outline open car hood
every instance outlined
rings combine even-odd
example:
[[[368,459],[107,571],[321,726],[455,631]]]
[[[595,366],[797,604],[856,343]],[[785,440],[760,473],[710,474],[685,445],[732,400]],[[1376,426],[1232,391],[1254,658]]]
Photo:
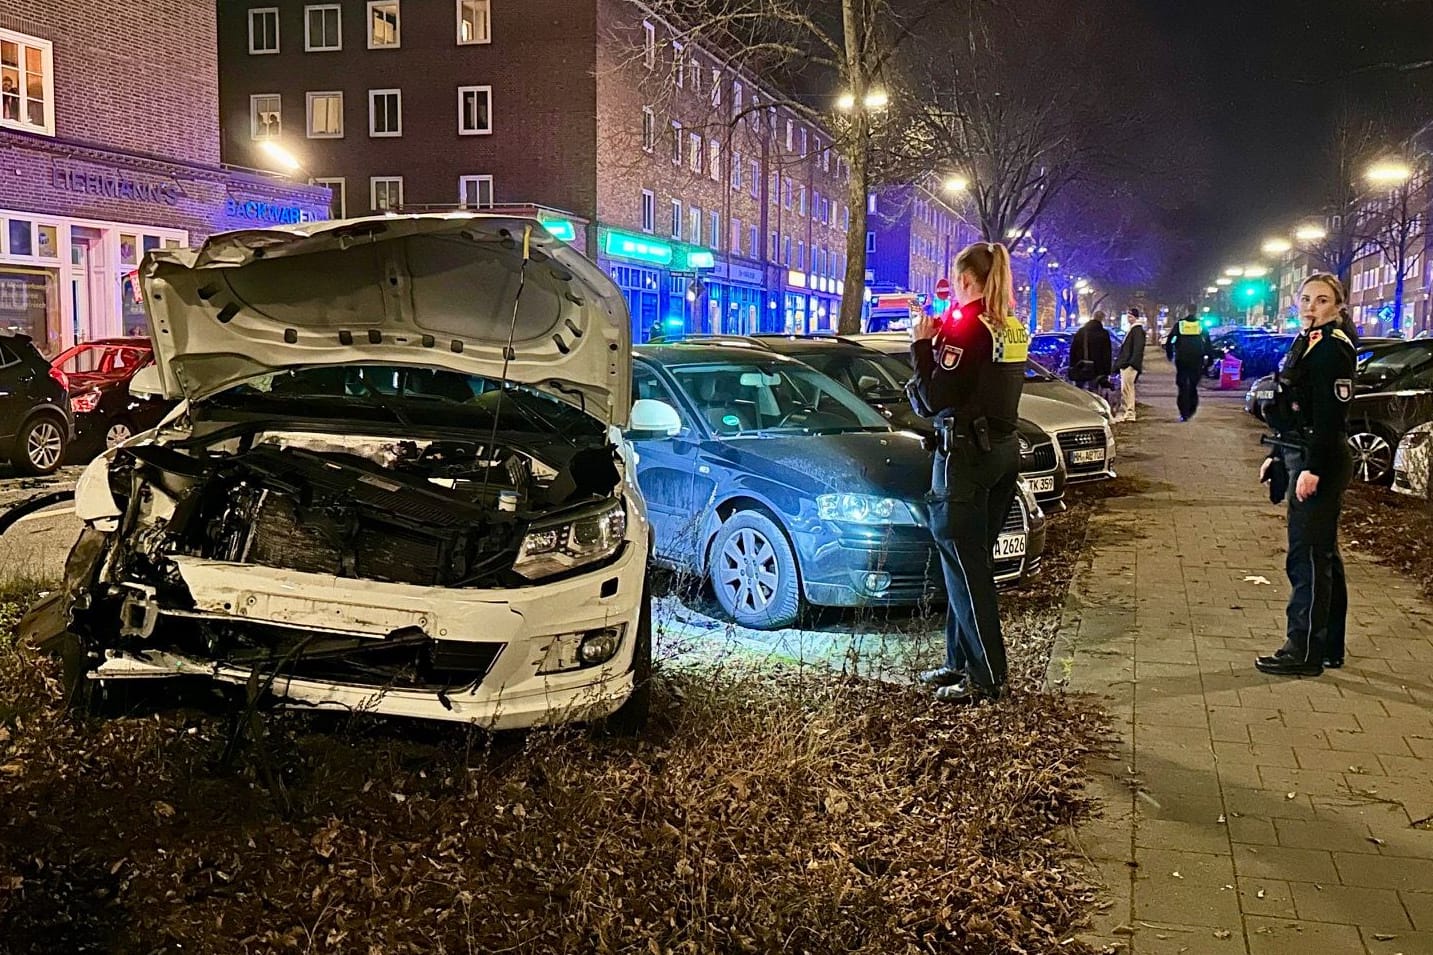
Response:
[[[434,367],[533,386],[575,405],[607,423],[625,427],[630,408],[631,356],[629,315],[619,289],[595,265],[530,219],[460,213],[361,219],[215,234],[199,249],[155,251],[146,256],[141,271],[154,349],[166,397],[197,401],[255,377],[287,368],[373,363]],[[523,279],[524,247],[530,255]]]

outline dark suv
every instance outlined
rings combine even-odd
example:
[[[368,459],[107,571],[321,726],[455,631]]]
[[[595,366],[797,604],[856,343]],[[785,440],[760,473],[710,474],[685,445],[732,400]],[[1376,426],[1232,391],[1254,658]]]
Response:
[[[68,401],[68,384],[62,371],[53,368],[35,347],[28,336],[0,331],[0,459],[9,458],[24,474],[41,475],[54,472],[61,464],[73,433],[73,422]]]

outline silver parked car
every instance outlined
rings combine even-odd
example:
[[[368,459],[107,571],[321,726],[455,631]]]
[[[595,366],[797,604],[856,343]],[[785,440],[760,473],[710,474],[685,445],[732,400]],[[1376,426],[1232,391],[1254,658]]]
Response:
[[[1408,431],[1398,444],[1393,463],[1393,490],[1398,493],[1412,496],[1424,501],[1433,501],[1433,421],[1418,426]]]

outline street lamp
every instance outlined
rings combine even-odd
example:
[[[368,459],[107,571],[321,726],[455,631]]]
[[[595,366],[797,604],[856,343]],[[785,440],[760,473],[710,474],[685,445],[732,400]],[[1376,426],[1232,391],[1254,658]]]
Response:
[[[1293,246],[1288,240],[1280,238],[1272,238],[1264,242],[1262,246],[1262,250],[1265,254],[1274,255],[1282,255],[1291,251]]]
[[[1224,270],[1224,276],[1237,277],[1244,275],[1244,269],[1241,267],[1229,267]]]
[[[1268,268],[1261,266],[1253,266],[1244,268],[1243,276],[1247,278],[1260,278],[1266,276],[1270,272]]]
[[[1232,285],[1232,279],[1227,277],[1221,277],[1216,280],[1216,286],[1225,287]]]
[[[1370,167],[1365,174],[1366,179],[1373,185],[1399,185],[1412,177],[1413,173],[1410,167],[1401,161],[1393,160],[1386,160]]]
[[[266,140],[260,143],[260,150],[275,163],[290,173],[299,171],[303,168],[301,163],[295,158],[293,154],[273,140]]]
[[[1322,227],[1315,225],[1306,225],[1298,228],[1294,234],[1295,238],[1301,242],[1314,242],[1322,240],[1327,237],[1327,231]]]
[[[951,175],[945,179],[943,184],[945,191],[952,193],[958,193],[966,191],[969,187],[969,181],[966,177],[959,175]]]
[[[883,90],[874,90],[867,93],[864,98],[863,103],[866,109],[871,110],[876,110],[885,109],[888,104],[888,94]]]
[[[1216,285],[1217,286],[1210,286],[1206,288],[1206,294],[1216,294],[1220,291],[1220,287]]]
[[[855,105],[855,98],[853,94],[849,93],[844,93],[837,100],[837,107],[842,111],[848,112],[854,109]]]
[[[1400,337],[1404,307],[1404,296],[1415,244],[1422,229],[1422,216],[1418,210],[1410,208],[1413,171],[1406,163],[1396,159],[1388,159],[1375,164],[1366,171],[1365,176],[1371,185],[1395,189],[1396,199],[1392,200],[1378,227],[1373,243],[1382,251],[1384,257],[1393,267],[1395,275],[1394,299],[1390,326],[1395,337]]]

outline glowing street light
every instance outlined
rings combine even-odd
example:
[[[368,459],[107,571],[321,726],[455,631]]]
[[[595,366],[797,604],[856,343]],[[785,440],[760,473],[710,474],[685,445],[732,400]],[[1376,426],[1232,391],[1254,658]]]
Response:
[[[866,109],[873,110],[877,110],[886,108],[888,104],[888,96],[886,92],[882,90],[874,90],[866,94],[863,102]]]
[[[1249,278],[1258,278],[1266,276],[1270,270],[1261,266],[1246,267],[1243,273],[1244,277]]]
[[[1312,242],[1321,240],[1327,237],[1327,231],[1322,227],[1315,225],[1306,225],[1298,228],[1294,234],[1296,239],[1302,242]]]
[[[959,175],[951,175],[943,183],[945,191],[952,193],[957,193],[966,191],[969,187],[969,181],[966,177]]]
[[[1292,250],[1292,245],[1288,240],[1280,238],[1272,238],[1264,242],[1262,246],[1262,251],[1267,254],[1272,255],[1281,255]]]
[[[1206,288],[1206,294],[1217,294],[1220,290],[1219,286],[1210,286]]]
[[[1401,161],[1389,160],[1374,165],[1368,169],[1365,175],[1369,182],[1376,185],[1398,185],[1412,177],[1413,173],[1409,166]]]
[[[1224,276],[1239,277],[1244,275],[1245,271],[1242,267],[1229,267],[1224,270]]]
[[[1216,280],[1216,286],[1225,287],[1232,285],[1232,279],[1225,277],[1221,277]]]
[[[849,93],[844,93],[837,100],[837,105],[838,109],[848,112],[855,108],[855,98],[853,94]]]
[[[302,166],[292,153],[272,140],[265,140],[260,145],[261,151],[279,166],[290,172],[297,172]]]

